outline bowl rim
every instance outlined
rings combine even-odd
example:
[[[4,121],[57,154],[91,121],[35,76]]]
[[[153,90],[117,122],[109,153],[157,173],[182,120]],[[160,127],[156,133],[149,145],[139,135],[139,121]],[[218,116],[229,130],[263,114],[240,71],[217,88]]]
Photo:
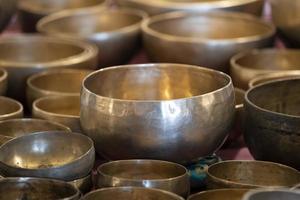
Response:
[[[296,81],[300,82],[300,77],[290,77],[292,78],[281,79],[268,82],[264,83],[262,83],[256,86],[251,88],[246,92],[245,97],[245,104],[252,107],[261,112],[267,113],[275,115],[282,117],[294,119],[300,119],[300,115],[295,115],[287,114],[279,112],[272,111],[261,107],[257,105],[249,99],[249,97],[250,93],[251,93],[257,89],[264,87],[266,87],[270,85],[276,84],[280,82],[285,82]]]
[[[46,135],[52,135],[57,134],[55,135],[62,134],[66,134],[69,136],[67,137],[76,136],[74,135],[81,137],[90,143],[90,148],[83,154],[70,162],[55,166],[42,168],[25,168],[9,164],[10,163],[4,162],[0,159],[0,163],[10,168],[23,170],[30,171],[47,171],[57,169],[71,165],[79,161],[83,158],[87,156],[93,151],[94,151],[94,145],[93,141],[89,137],[79,133],[74,132],[60,131],[41,131],[43,132],[38,132],[30,134],[31,135],[26,135],[11,139],[2,145],[0,147],[0,152],[1,152],[3,148],[13,143],[17,140],[21,140],[24,138],[41,136]]]
[[[0,47],[2,43],[3,44],[22,44],[25,40],[25,42],[30,41],[35,41],[43,43],[50,43],[60,45],[67,45],[73,47],[79,48],[82,50],[80,53],[63,58],[47,62],[43,61],[44,62],[30,62],[16,61],[12,61],[12,59],[6,60],[0,59],[0,67],[5,68],[45,68],[57,68],[68,67],[72,65],[85,62],[92,59],[96,59],[98,52],[98,48],[93,44],[87,43],[83,41],[66,38],[59,38],[51,36],[47,36],[36,34],[17,34],[15,35],[9,35],[5,36],[0,39]]]
[[[188,43],[192,43],[203,44],[201,43],[218,44],[239,43],[243,43],[252,42],[269,38],[274,36],[276,32],[276,29],[274,25],[270,23],[264,21],[259,18],[249,14],[238,12],[213,11],[209,12],[191,13],[181,11],[173,11],[175,12],[170,12],[162,14],[157,15],[144,20],[142,24],[142,31],[144,35],[150,35],[153,37],[159,38],[167,41],[171,41]],[[183,36],[173,35],[166,33],[162,33],[149,27],[150,25],[161,22],[171,19],[179,19],[188,18],[191,17],[202,17],[206,18],[213,17],[216,19],[221,18],[221,19],[228,18],[240,19],[246,21],[252,21],[258,24],[263,25],[270,30],[264,33],[259,35],[245,36],[234,38],[224,38],[218,39],[192,36],[192,37],[187,36]]]
[[[0,82],[6,81],[8,77],[8,73],[4,68],[0,68]],[[2,75],[1,73],[2,71]]]
[[[272,186],[260,185],[244,183],[240,183],[235,181],[232,181],[218,177],[210,173],[209,170],[218,165],[220,165],[228,163],[254,163],[271,165],[279,167],[282,169],[286,169],[287,170],[292,171],[299,175],[300,178],[300,172],[297,170],[289,166],[282,164],[268,161],[250,160],[225,160],[227,161],[223,161],[210,165],[207,170],[207,176],[214,180],[218,180],[216,181],[219,182],[227,184],[239,185],[244,187],[257,188],[278,188],[287,187],[285,186]],[[295,185],[290,185],[293,186]]]
[[[224,91],[232,89],[233,93],[235,91],[234,90],[231,77],[223,72],[207,68],[194,65],[181,64],[177,63],[148,63],[144,64],[135,64],[121,65],[104,68],[93,72],[86,76],[82,83],[81,96],[82,98],[83,93],[86,93],[95,97],[108,100],[112,100],[116,102],[135,103],[159,103],[164,102],[164,103],[185,101],[186,100],[192,100],[198,98],[204,98],[204,97]],[[154,100],[156,99],[148,100],[130,100],[107,97],[108,96],[102,96],[91,91],[91,90],[86,87],[86,83],[90,77],[96,74],[102,73],[104,71],[108,71],[117,69],[130,68],[148,68],[150,67],[155,68],[159,67],[160,68],[167,68],[171,66],[174,66],[182,68],[186,68],[195,69],[203,71],[207,73],[213,73],[217,75],[222,77],[227,80],[227,84],[217,89],[207,93],[193,96],[191,97],[187,97],[174,99],[164,100]]]
[[[126,160],[120,160],[112,161],[105,163],[104,163],[97,167],[97,170],[96,168],[97,174],[98,174],[104,177],[108,178],[112,180],[117,179],[121,181],[139,182],[148,181],[155,183],[159,183],[168,181],[172,181],[176,180],[181,179],[188,176],[188,171],[184,166],[177,163],[162,160],[144,159],[128,159]],[[166,164],[169,166],[172,166],[184,170],[184,173],[178,176],[175,176],[170,178],[150,179],[141,179],[127,178],[123,178],[118,176],[105,173],[100,169],[102,168],[110,165],[121,164],[126,163],[134,164],[138,165],[142,163],[159,164],[161,163]]]
[[[187,198],[187,200],[191,200],[196,197],[203,194],[219,192],[234,191],[245,191],[246,194],[248,190],[249,191],[251,189],[241,188],[223,188],[221,189],[216,189],[203,191],[195,193],[191,195]]]
[[[263,189],[259,189],[253,190],[247,192],[242,199],[243,200],[249,200],[249,196],[250,197],[253,195],[261,193],[279,192],[290,193],[296,194],[300,196],[300,191],[288,189],[278,188],[267,188]]]
[[[81,38],[88,40],[96,40],[101,37],[108,37],[112,35],[116,35],[125,34],[139,30],[143,21],[149,16],[143,11],[137,9],[127,8],[121,8],[116,10],[112,10],[104,8],[100,10],[92,9],[83,9],[75,11],[73,10],[66,10],[60,11],[44,17],[40,20],[38,22],[36,26],[38,32],[47,34],[48,35],[57,36],[63,38],[72,38],[76,39]],[[138,22],[112,30],[108,31],[103,31],[97,32],[81,35],[77,33],[68,33],[62,32],[55,30],[48,30],[45,28],[47,25],[66,18],[73,17],[83,16],[100,15],[110,14],[113,13],[123,13],[129,16],[136,16],[141,18]]]
[[[24,109],[22,104],[18,101],[14,99],[8,97],[2,96],[0,96],[0,100],[4,100],[4,101],[13,103],[13,104],[17,105],[18,109],[13,112],[8,113],[6,114],[0,115],[0,119],[3,118],[9,118],[17,115],[21,115],[19,114],[23,115]]]

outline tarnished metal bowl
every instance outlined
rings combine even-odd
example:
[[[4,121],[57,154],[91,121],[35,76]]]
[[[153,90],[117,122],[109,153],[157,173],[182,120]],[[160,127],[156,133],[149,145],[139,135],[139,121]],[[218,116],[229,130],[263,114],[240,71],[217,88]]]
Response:
[[[88,9],[80,11],[64,11],[51,15],[40,20],[37,26],[39,32],[54,36],[66,38],[80,39],[88,41],[98,46],[99,50],[98,58],[100,67],[103,67],[126,63],[133,55],[139,47],[140,39],[140,29],[141,23],[146,16],[144,12],[137,10],[127,9],[113,10],[105,9],[100,11]]]
[[[232,56],[239,52],[255,48],[262,48],[272,45],[275,30],[274,26],[265,22],[251,15],[241,13],[219,12],[196,13],[174,12],[151,17],[142,24],[143,37],[145,48],[150,60],[157,62],[168,62],[198,65],[223,71],[228,71],[229,61]]]
[[[288,187],[292,187],[300,182],[300,174],[297,170],[287,166],[275,163],[259,161],[224,161],[212,165],[208,168],[207,173],[207,187],[210,189],[235,188],[265,188]]]
[[[267,160],[285,164],[292,166],[300,170],[300,137],[299,133],[300,125],[300,109],[299,105],[300,97],[300,79],[292,79],[288,80],[281,80],[268,83],[254,87],[246,93],[245,108],[245,126],[244,137],[247,145],[252,155],[259,160]]]
[[[210,1],[204,0],[154,0],[150,1],[140,0],[116,0],[120,6],[130,7],[140,9],[146,11],[148,14],[153,15],[174,11],[200,12],[205,11],[220,10],[233,11],[244,12],[256,15],[261,15],[263,7],[263,0],[234,0],[236,1],[228,0],[208,0]]]
[[[0,96],[2,96],[6,94],[7,88],[7,81],[8,77],[7,72],[5,69],[1,69],[0,67]]]
[[[114,161],[103,164],[97,168],[98,177],[97,186],[100,187],[111,187],[130,186],[151,188],[155,188],[164,190],[172,192],[186,198],[189,194],[190,186],[190,182],[188,172],[186,168],[181,165],[174,163],[164,161],[154,160],[121,160],[119,161]]]
[[[254,191],[250,191],[244,196],[243,200],[299,200],[300,198],[300,191],[282,190],[258,190]]]
[[[189,197],[187,200],[241,200],[245,194],[250,190],[247,189],[220,189],[216,190],[210,190],[194,194],[190,196]]]
[[[248,85],[251,80],[261,75],[269,74],[275,72],[296,71],[300,71],[300,50],[294,50],[290,49],[286,50],[272,49],[263,49],[261,50],[254,50],[247,52],[240,53],[232,57],[231,62],[230,74],[233,80],[235,86],[244,89],[248,89]]]
[[[43,72],[33,75],[27,79],[27,103],[31,108],[32,104],[36,99],[47,96],[60,96],[79,95],[80,93],[82,82],[87,75],[93,71],[89,70],[79,70],[63,69],[58,70],[54,70]]]
[[[0,40],[0,68],[5,68],[8,73],[8,95],[25,103],[26,79],[31,75],[47,69],[69,68],[94,69],[97,65],[97,48],[90,44],[84,43],[79,41],[62,39],[35,35],[16,35],[12,36],[2,37]]]
[[[73,185],[78,189],[80,190],[82,194],[85,194],[91,191],[93,187],[93,184],[92,175],[90,174],[82,178],[74,180],[75,181],[70,181],[69,183]]]
[[[67,131],[71,132],[70,128],[54,122],[44,120],[27,118],[22,118],[20,119],[15,119],[0,121],[0,145],[1,145],[10,140],[14,138],[38,132],[47,131]]]
[[[80,197],[80,192],[72,185],[62,181],[48,179],[34,178],[6,178],[4,179],[0,179],[0,200],[33,200],[46,199],[51,200],[49,199],[62,200],[78,200]]]
[[[89,193],[82,198],[82,200],[96,200],[100,199],[107,200],[137,200],[147,200],[151,199],[160,200],[184,200],[183,198],[173,193],[162,190],[150,188],[136,187],[114,187],[110,188],[106,188],[97,190]]]
[[[7,142],[0,147],[0,168],[1,174],[6,177],[36,177],[60,179],[60,180],[71,181],[87,176],[91,171],[94,163],[95,157],[93,142],[89,138],[84,135],[60,131],[46,131],[19,137],[11,140]]]
[[[221,72],[196,66],[173,64],[143,64],[139,65],[129,65],[113,67],[97,71],[87,76],[83,83],[81,98],[81,113],[80,120],[84,133],[94,140],[97,152],[106,158],[114,160],[127,159],[151,159],[166,160],[185,163],[212,153],[223,143],[234,117],[234,89],[229,76]]]
[[[15,100],[7,97],[1,96],[0,97],[0,121],[10,119],[18,118],[22,118],[23,116],[23,108],[22,104]]]
[[[78,9],[87,8],[100,9],[106,5],[107,1],[105,0],[50,0],[52,1],[46,0],[20,0],[19,3],[19,17],[21,25],[22,30],[25,32],[36,32],[36,25],[39,20],[44,17],[50,14],[67,9]]]
[[[8,24],[10,20],[14,13],[15,13],[16,9],[17,0],[3,0],[1,1],[0,2],[0,8],[1,12],[0,19],[0,31],[3,31]]]
[[[80,113],[80,96],[78,95],[71,95],[67,96],[50,96],[41,98],[34,101],[32,108],[32,113],[33,117],[38,118],[44,119],[57,122],[71,128],[72,132],[78,132],[82,133],[82,129],[81,129],[79,117]]]

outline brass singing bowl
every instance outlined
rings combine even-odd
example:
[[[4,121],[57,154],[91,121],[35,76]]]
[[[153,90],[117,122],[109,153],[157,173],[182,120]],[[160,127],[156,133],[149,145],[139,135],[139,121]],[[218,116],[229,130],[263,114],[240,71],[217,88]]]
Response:
[[[268,74],[260,75],[255,78],[250,80],[249,83],[249,88],[251,88],[259,85],[262,84],[274,81],[287,79],[296,78],[300,78],[300,70],[298,71],[291,71],[273,72]]]
[[[99,50],[98,58],[100,67],[104,67],[127,63],[139,47],[140,41],[140,29],[141,23],[146,16],[144,12],[138,10],[126,9],[108,10],[110,9],[96,10],[86,9],[79,11],[63,11],[46,17],[40,20],[37,25],[37,28],[39,32],[49,35],[65,38],[81,39],[92,43],[98,46]]]
[[[215,69],[227,72],[229,69],[229,61],[231,57],[239,52],[255,48],[260,48],[267,47],[272,45],[275,32],[275,27],[267,23],[256,17],[244,13],[218,12],[191,13],[183,12],[173,12],[152,17],[144,21],[142,25],[143,37],[144,45],[147,53],[150,60],[156,62],[167,62],[189,64],[197,65]]]
[[[275,24],[282,34],[292,42],[295,44],[296,42],[299,47],[300,41],[300,15],[299,11],[300,7],[300,3],[299,0],[272,0],[268,1],[270,2],[272,10],[272,19]]]
[[[7,88],[7,81],[8,77],[7,72],[5,69],[1,69],[0,67],[0,96],[4,96],[6,94]]]
[[[64,125],[71,128],[72,131],[82,133],[82,131],[79,118],[80,114],[80,99],[79,95],[70,95],[68,96],[50,96],[41,98],[34,101],[32,107],[32,113],[33,117],[38,118],[44,119],[56,122]]]
[[[286,164],[300,170],[300,137],[299,133],[300,125],[300,112],[298,103],[300,99],[300,79],[293,79],[279,80],[259,85],[251,89],[246,93],[245,104],[245,120],[244,135],[245,141],[252,155],[259,160],[266,160]]]
[[[284,200],[296,200],[300,199],[300,191],[282,190],[257,190],[255,191],[250,191],[246,194],[242,200]]]
[[[262,12],[264,2],[261,0],[238,0],[234,1],[230,0],[208,0],[210,1],[204,0],[154,0],[150,1],[138,0],[116,0],[119,6],[130,7],[146,11],[150,15],[155,15],[173,11],[199,12],[216,10],[233,11],[244,12],[260,16]]]
[[[107,0],[56,0],[52,1],[44,0],[21,0],[23,1],[19,1],[19,6],[18,4],[19,12],[19,18],[21,26],[23,32],[36,32],[36,25],[39,20],[44,17],[53,13],[64,10],[69,9],[76,9],[74,10],[85,8],[101,9],[107,4]]]
[[[173,193],[162,190],[150,188],[136,187],[114,187],[110,188],[106,188],[93,191],[89,193],[82,198],[82,200],[96,200],[100,199],[107,200],[147,200],[151,199],[160,200],[184,200],[183,198]]]
[[[155,188],[165,190],[174,193],[183,197],[187,197],[189,195],[190,187],[190,182],[188,172],[186,168],[181,165],[174,163],[164,161],[154,160],[121,160],[119,161],[114,161],[102,164],[97,168],[98,178],[97,185],[99,188],[104,187],[111,187],[130,186],[151,188]]]
[[[200,157],[206,156],[216,151],[223,142],[227,135],[234,117],[234,89],[229,76],[221,72],[196,66],[176,64],[142,64],[138,65],[129,65],[112,67],[94,72],[87,76],[83,82],[81,97],[81,111],[80,121],[83,132],[94,140],[97,152],[106,158],[111,160],[134,159],[152,159],[165,160],[182,163],[190,162]]]
[[[43,72],[30,76],[27,80],[27,89],[26,93],[27,97],[27,102],[30,108],[32,104],[36,99],[47,96],[61,96],[76,95],[80,95],[80,92],[83,79],[90,73],[93,71],[89,70],[81,70],[63,69],[58,70],[54,70]]]
[[[211,165],[207,171],[207,187],[210,189],[235,188],[244,188],[246,189],[261,188],[292,187],[300,182],[300,174],[297,170],[287,166],[275,163],[270,162],[258,161],[223,161],[216,164]]]
[[[49,199],[62,200],[78,200],[80,197],[80,192],[75,187],[68,183],[61,181],[49,179],[35,178],[27,178],[24,177],[20,178],[8,178],[0,179],[0,200],[26,200],[24,199],[33,200],[45,199],[51,200]]]
[[[15,119],[0,121],[0,145],[1,145],[10,140],[14,138],[38,132],[47,131],[66,131],[71,132],[70,128],[54,122],[44,120],[27,118],[21,118],[19,119]]]
[[[234,189],[224,189],[210,190],[194,194],[190,196],[189,196],[187,200],[242,200],[243,196],[250,190],[246,189],[236,189],[232,188]]]
[[[5,68],[8,73],[8,95],[25,103],[26,80],[29,76],[47,69],[73,68],[86,69],[94,69],[97,65],[97,48],[93,45],[78,41],[55,38],[36,35],[17,35],[13,36],[2,37],[0,40],[0,68]]]
[[[261,50],[254,50],[247,52],[240,53],[232,57],[231,62],[230,74],[233,80],[235,86],[244,89],[248,89],[249,82],[254,78],[258,77],[258,76],[272,73],[276,72],[295,71],[300,71],[300,50],[288,49],[289,50],[269,49],[263,49]]]
[[[3,0],[5,1],[0,1],[0,8],[1,12],[0,19],[0,31],[3,31],[5,28],[9,23],[11,18],[14,14],[16,10],[17,0]]]
[[[23,108],[22,104],[15,100],[7,97],[1,96],[0,97],[0,121],[5,120],[17,118],[22,118],[23,116]]]
[[[33,177],[50,178],[68,181],[72,181],[88,175],[92,170],[95,159],[95,155],[93,143],[89,138],[81,134],[65,132],[63,131],[46,131],[23,136],[13,139],[7,142],[0,147],[0,172],[6,177]]]
[[[68,182],[71,184],[78,189],[79,189],[79,191],[83,194],[85,194],[91,191],[93,187],[93,184],[92,175],[90,174],[82,178],[71,181]]]

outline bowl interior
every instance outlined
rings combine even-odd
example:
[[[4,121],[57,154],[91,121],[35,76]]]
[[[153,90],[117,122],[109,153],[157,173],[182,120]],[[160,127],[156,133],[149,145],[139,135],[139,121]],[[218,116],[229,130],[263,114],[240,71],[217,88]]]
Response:
[[[0,98],[0,115],[4,115],[13,113],[19,111],[21,108],[20,104],[19,104],[15,101],[8,98]]]
[[[246,68],[256,69],[273,70],[299,70],[300,68],[300,51],[295,51],[291,50],[285,51],[273,51],[268,50],[264,51],[254,51],[243,56],[242,56],[236,60],[236,64]]]
[[[93,34],[114,31],[137,24],[141,22],[143,18],[140,14],[136,14],[132,12],[112,11],[103,11],[99,12],[89,12],[74,14],[73,13],[53,20],[49,20],[48,22],[41,25],[42,29],[47,32],[68,34],[72,35],[87,36]],[[84,29],[81,27],[85,27]]]
[[[222,199],[223,200],[241,200],[242,198],[249,190],[245,189],[223,189],[219,190],[214,190],[202,192],[194,195],[187,199],[190,200],[218,200]]]
[[[78,159],[89,151],[92,147],[91,141],[78,134],[73,134],[66,132],[43,132],[45,133],[40,133],[21,137],[14,139],[6,143],[1,147],[0,152],[0,161],[10,166],[26,169],[39,169],[57,167],[73,162]],[[68,145],[65,144],[67,140]]]
[[[275,164],[262,162],[241,162],[238,161],[234,162],[225,162],[214,165],[209,168],[208,172],[213,176],[224,181],[228,181],[233,182],[237,184],[249,185],[262,186],[292,186],[300,182],[300,175],[297,171],[290,168]]]
[[[300,79],[292,79],[288,80],[278,81],[262,85],[252,89],[247,95],[249,101],[255,105],[263,109],[274,112],[283,114],[296,116],[299,117],[300,115],[300,109],[299,105],[300,97]]]
[[[97,72],[91,75],[85,80],[84,85],[88,90],[97,95],[116,99],[129,100],[168,100],[193,97],[194,96],[202,95],[222,88],[230,83],[230,79],[222,74],[218,72],[195,67],[180,67],[177,65],[169,65],[157,66],[145,65],[144,67],[140,66],[120,67],[110,69]]]
[[[2,78],[5,74],[6,74],[4,70],[0,68],[0,82]]]
[[[168,179],[178,177],[183,175],[187,172],[184,168],[176,164],[164,162],[148,161],[120,161],[108,163],[103,165],[98,168],[98,172],[109,176],[124,179],[141,180],[149,180]]]
[[[300,193],[298,193],[291,191],[261,191],[263,192],[258,192],[251,195],[250,196],[247,200],[284,200],[296,200],[300,199]]]
[[[259,36],[270,32],[271,28],[256,20],[240,17],[236,15],[217,14],[199,15],[186,15],[166,18],[162,18],[153,22],[149,24],[149,28],[157,32],[169,35],[188,38],[219,39],[231,39],[247,37],[255,36]]]

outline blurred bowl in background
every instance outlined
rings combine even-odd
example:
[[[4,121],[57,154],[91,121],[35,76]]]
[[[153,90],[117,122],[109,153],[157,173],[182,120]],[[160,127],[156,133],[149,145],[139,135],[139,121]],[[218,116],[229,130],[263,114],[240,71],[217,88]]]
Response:
[[[47,71],[32,75],[27,80],[27,92],[26,90],[28,107],[32,107],[32,104],[36,99],[47,96],[61,96],[76,95],[80,95],[80,92],[83,79],[90,73],[93,71],[91,70],[81,70],[64,69],[56,70]]]
[[[1,69],[0,67],[0,96],[4,96],[6,94],[7,88],[7,81],[8,77],[7,72],[5,69]]]
[[[137,9],[143,10],[150,15],[155,15],[168,12],[175,11],[198,12],[217,10],[233,11],[244,12],[260,16],[262,13],[264,2],[263,0],[234,0],[236,1],[229,0],[211,0],[207,1],[203,0],[155,0],[148,1],[142,0],[115,0],[120,6],[136,8]]]
[[[0,19],[0,31],[3,31],[5,28],[9,23],[11,18],[14,14],[16,10],[17,4],[17,0],[4,0],[0,1],[0,8],[1,12]]]
[[[205,191],[191,195],[187,200],[241,200],[244,195],[250,190],[246,189],[219,189],[217,190],[211,190]]]
[[[300,122],[300,109],[299,105],[300,97],[300,79],[291,79],[287,80],[279,80],[259,85],[251,89],[246,93],[245,108],[245,117],[244,138],[249,149],[254,158],[260,160],[266,160],[285,164],[296,168],[300,170]]]
[[[34,118],[39,118],[48,120],[56,122],[64,125],[71,128],[72,131],[82,133],[82,131],[79,118],[80,114],[80,96],[78,95],[70,95],[68,96],[50,96],[41,98],[34,101],[32,107],[32,114]]]
[[[229,68],[229,61],[231,57],[239,52],[255,48],[260,48],[267,47],[272,45],[275,32],[275,27],[267,23],[256,17],[244,13],[222,12],[192,13],[178,12],[173,12],[152,17],[144,21],[142,26],[144,45],[147,53],[150,60],[156,62],[165,62],[191,64],[216,69],[221,71],[228,72]]]
[[[274,72],[293,71],[300,71],[300,50],[288,49],[262,49],[260,50],[254,50],[247,52],[240,53],[232,57],[231,62],[230,74],[233,80],[235,86],[244,89],[248,89],[249,82],[254,78],[256,78],[261,75],[269,74]]]
[[[128,9],[118,9],[114,10],[104,9],[100,11],[89,9],[79,11],[64,11],[45,17],[38,22],[37,28],[39,32],[54,36],[65,38],[70,38],[84,40],[91,42],[98,46],[99,50],[98,58],[100,67],[104,67],[127,63],[139,47],[140,43],[140,32],[141,23],[146,16],[144,12],[138,10]]]
[[[15,100],[7,97],[1,96],[0,97],[0,121],[5,120],[17,118],[22,118],[23,116],[23,108],[22,104]]]
[[[78,41],[55,38],[36,35],[15,35],[13,36],[2,37],[0,40],[0,68],[5,68],[8,73],[8,95],[25,103],[26,79],[31,75],[42,71],[48,69],[70,68],[91,69],[95,69],[97,66],[97,48],[92,45]]]
[[[23,32],[36,32],[36,25],[39,20],[44,17],[53,13],[64,10],[69,9],[76,9],[89,8],[98,9],[100,10],[103,6],[104,8],[107,1],[108,0],[50,0],[52,1],[46,0],[20,0],[19,3],[18,7],[19,11],[19,19],[21,26]]]

